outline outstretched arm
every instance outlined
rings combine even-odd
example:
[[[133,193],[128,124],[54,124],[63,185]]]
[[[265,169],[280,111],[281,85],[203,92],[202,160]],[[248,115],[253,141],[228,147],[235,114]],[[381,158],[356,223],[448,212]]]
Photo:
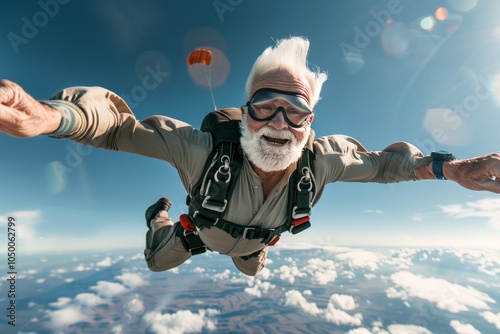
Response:
[[[165,116],[151,116],[143,120],[137,120],[125,101],[114,93],[101,87],[75,87],[67,88],[45,101],[39,102],[24,91],[19,85],[7,80],[0,80],[0,132],[19,137],[32,137],[42,134],[47,134],[56,138],[65,138],[93,147],[132,153],[166,161],[176,168],[186,188],[189,192],[201,175],[204,165],[199,163],[207,158],[212,149],[212,138],[210,134],[195,129],[187,123]]]
[[[36,100],[22,89],[19,85],[7,80],[0,80],[0,131],[15,137],[33,137],[42,134],[46,134],[53,133],[59,126],[61,122],[61,114],[52,108]]]
[[[443,164],[443,175],[448,179],[456,182],[467,189],[476,190],[482,190],[489,191],[500,194],[500,153],[493,153],[487,155],[461,160],[448,161]],[[415,176],[419,179],[435,179],[432,169],[432,162],[426,165],[414,169]]]
[[[318,138],[315,143],[317,178],[324,178],[328,182],[344,181],[353,182],[371,182],[388,183],[415,180],[429,180],[436,179],[432,168],[433,164],[433,158],[430,154],[425,156],[419,149],[408,143],[400,142],[392,144],[382,151],[368,151],[357,141],[350,137],[336,135]],[[489,191],[500,194],[500,152],[468,159],[443,162],[443,177],[456,182],[467,189]],[[326,171],[325,176],[320,173]]]

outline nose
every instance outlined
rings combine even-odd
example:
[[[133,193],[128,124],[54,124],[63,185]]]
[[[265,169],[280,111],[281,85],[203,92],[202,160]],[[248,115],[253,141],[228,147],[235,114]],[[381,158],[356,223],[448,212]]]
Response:
[[[285,120],[284,115],[284,111],[280,112],[278,112],[276,116],[270,120],[269,120],[267,124],[277,130],[283,130],[288,128],[288,125]]]

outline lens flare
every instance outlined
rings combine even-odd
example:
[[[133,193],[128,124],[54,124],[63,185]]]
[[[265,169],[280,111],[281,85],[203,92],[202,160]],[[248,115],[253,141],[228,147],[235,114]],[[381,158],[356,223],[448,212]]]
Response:
[[[436,23],[435,19],[431,16],[428,16],[421,19],[420,24],[420,26],[423,30],[432,31]]]
[[[453,8],[458,11],[462,12],[466,12],[471,10],[477,6],[478,0],[448,0],[448,4]]]
[[[500,105],[500,73],[498,73],[492,78],[491,87],[493,91],[498,105]]]
[[[392,24],[384,27],[380,37],[382,47],[385,53],[392,56],[403,56],[407,51],[410,45],[410,31],[406,25],[400,22],[396,22]]]
[[[437,9],[435,13],[435,18],[438,20],[442,21],[446,19],[448,15],[448,12],[446,8],[442,7],[441,7]]]
[[[187,67],[190,75],[194,82],[199,85],[205,87],[216,87],[224,83],[227,78],[229,74],[230,68],[230,64],[223,52],[216,48],[211,46],[200,46],[200,48],[209,49],[212,53],[212,57],[211,62],[209,66],[199,63],[195,63]]]
[[[428,109],[423,121],[423,126],[424,128],[435,142],[442,145],[463,145],[471,141],[472,136],[472,128],[465,118],[458,112],[451,109],[442,108]]]
[[[49,192],[53,194],[57,194],[62,192],[66,188],[67,182],[67,175],[66,168],[61,162],[57,161],[53,161],[45,165],[45,173]]]

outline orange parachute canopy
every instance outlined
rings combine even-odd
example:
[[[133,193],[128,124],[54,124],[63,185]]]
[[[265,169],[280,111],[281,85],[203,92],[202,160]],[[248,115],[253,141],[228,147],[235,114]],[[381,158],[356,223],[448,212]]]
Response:
[[[212,58],[212,51],[202,48],[197,48],[199,49],[194,49],[189,55],[187,61],[188,66],[192,66],[194,64],[202,64],[208,66],[211,64]]]

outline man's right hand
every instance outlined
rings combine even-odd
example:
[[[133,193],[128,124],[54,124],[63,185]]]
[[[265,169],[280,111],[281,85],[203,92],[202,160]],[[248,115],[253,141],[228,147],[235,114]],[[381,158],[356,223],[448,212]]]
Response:
[[[18,85],[8,80],[0,80],[0,131],[15,137],[33,137],[42,134],[48,134],[53,132],[58,128],[61,121],[61,115],[55,110],[50,107],[39,102],[27,93]]]

